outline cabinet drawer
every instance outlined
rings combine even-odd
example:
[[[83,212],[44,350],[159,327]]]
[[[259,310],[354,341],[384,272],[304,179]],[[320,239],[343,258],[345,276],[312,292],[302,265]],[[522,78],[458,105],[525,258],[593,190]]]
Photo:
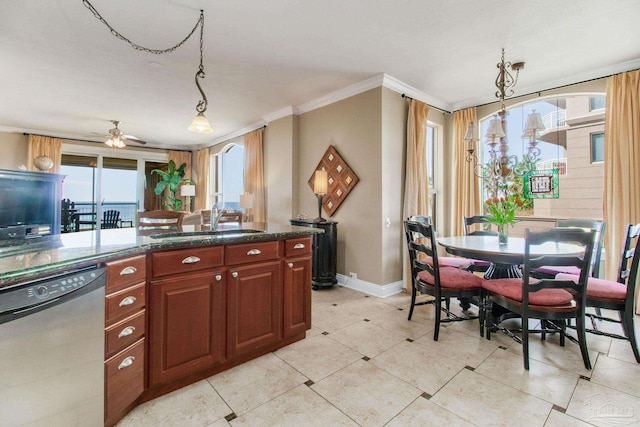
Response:
[[[223,246],[215,246],[211,247],[186,249],[156,253],[152,254],[153,277],[160,277],[172,274],[177,274],[196,271],[223,265],[224,259],[224,250]]]
[[[105,321],[107,325],[111,324],[115,321],[122,319],[136,312],[145,306],[145,284],[143,281],[142,283],[106,296],[105,301]]]
[[[286,240],[285,245],[285,257],[293,257],[301,255],[306,255],[311,254],[312,250],[312,245],[311,236],[307,237]]]
[[[278,258],[279,254],[279,241],[271,241],[269,242],[259,242],[234,245],[230,245],[226,247],[226,264],[230,265],[269,260]]]
[[[123,320],[116,323],[105,330],[105,354],[107,358],[111,356],[135,342],[145,334],[145,310],[141,310],[141,311]]]
[[[106,400],[106,425],[112,425],[122,416],[124,411],[139,397],[144,390],[144,339],[142,339],[105,362]]]
[[[139,256],[111,262],[107,262],[107,275],[108,281],[106,287],[106,292],[108,293],[124,286],[146,280],[146,256],[144,255]]]

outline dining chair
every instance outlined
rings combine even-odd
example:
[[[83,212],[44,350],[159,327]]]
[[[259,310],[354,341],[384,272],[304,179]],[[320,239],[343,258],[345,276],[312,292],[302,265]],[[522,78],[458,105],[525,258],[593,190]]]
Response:
[[[481,215],[477,215],[469,217],[463,217],[465,236],[498,236],[498,232],[491,229],[491,223],[487,221],[487,216]],[[486,260],[469,259],[470,263],[468,270],[474,272],[486,272],[492,264]],[[477,225],[483,226],[478,230]]]
[[[220,218],[219,223],[242,223],[242,216],[243,216],[242,212],[224,212]]]
[[[105,210],[103,213],[103,217],[101,223],[101,229],[109,229],[118,228],[118,222],[120,218],[120,211],[116,210]]]
[[[579,345],[585,368],[591,370],[591,364],[587,349],[585,324],[586,287],[591,257],[593,253],[595,231],[578,228],[554,228],[540,231],[526,229],[523,278],[511,279],[482,280],[484,303],[480,306],[487,312],[481,315],[486,321],[486,338],[490,339],[492,329],[498,329],[523,345],[523,360],[525,369],[529,370],[529,333],[560,333],[560,345],[564,346],[566,337]],[[575,281],[575,275],[568,279],[537,279],[532,276],[532,271],[542,265],[559,266],[576,266],[581,272]],[[574,244],[577,250],[574,255],[557,256],[545,255],[531,255],[531,247],[547,243],[560,244]],[[500,324],[500,320],[487,315],[492,305],[497,305],[521,317],[521,327],[517,329],[508,329]],[[577,339],[565,334],[566,322],[574,318],[576,322]],[[529,330],[529,319],[540,319],[540,329]],[[521,336],[516,336],[519,331]]]
[[[589,278],[587,284],[586,308],[592,307],[597,310],[595,314],[587,313],[586,317],[590,318],[592,328],[586,330],[590,333],[629,341],[636,361],[640,364],[640,352],[638,348],[634,325],[636,298],[636,291],[640,258],[640,224],[628,224],[616,281],[594,278]],[[597,321],[604,321],[621,324],[622,335],[599,330]],[[618,319],[602,315],[598,309],[606,309],[618,312]],[[560,279],[578,279],[575,275],[561,273],[556,277]]]
[[[589,270],[590,277],[599,277],[599,272],[604,234],[606,223],[600,220],[573,218],[561,219],[556,220],[556,227],[589,228],[595,230],[593,253]],[[532,275],[537,278],[553,278],[560,273],[565,273],[579,275],[579,271],[575,267],[569,266],[542,266],[535,269]]]
[[[460,268],[464,269],[468,269],[472,262],[469,259],[460,257],[452,257],[438,256],[438,262],[440,266]],[[432,218],[420,215],[415,215],[408,218],[408,221],[413,221],[425,224],[432,225]],[[426,262],[432,262],[430,257]]]
[[[153,210],[151,211],[146,211],[138,212],[138,223],[137,221],[138,228],[156,228],[181,227],[184,214],[183,212],[162,210]]]
[[[477,319],[479,316],[458,316],[450,311],[450,298],[471,298],[480,296],[482,282],[481,278],[465,270],[449,266],[442,266],[439,262],[434,230],[432,225],[427,223],[414,221],[405,221],[404,225],[411,266],[411,281],[412,285],[411,306],[409,311],[408,320],[411,320],[415,305],[435,305],[435,317],[434,340],[438,340],[440,323]],[[416,303],[417,292],[433,296],[433,300],[424,301]],[[480,318],[480,328],[481,334],[484,327],[482,318]],[[421,259],[420,254],[424,255],[425,259]],[[442,318],[443,311],[447,317]],[[430,264],[426,259],[432,259]]]

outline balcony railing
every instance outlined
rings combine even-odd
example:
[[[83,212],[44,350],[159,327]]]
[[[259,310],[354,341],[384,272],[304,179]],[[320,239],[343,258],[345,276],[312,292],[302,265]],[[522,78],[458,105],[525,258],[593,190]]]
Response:
[[[102,205],[102,211],[111,210],[116,210],[120,211],[120,221],[130,224],[135,224],[138,207],[137,202],[104,202]],[[77,213],[89,213],[98,211],[95,203],[87,202],[75,202],[75,208]],[[94,225],[84,224],[79,225],[80,230],[94,229]]]
[[[547,131],[553,129],[559,128],[565,126],[566,122],[566,114],[565,110],[558,110],[549,113],[543,116],[543,123]]]

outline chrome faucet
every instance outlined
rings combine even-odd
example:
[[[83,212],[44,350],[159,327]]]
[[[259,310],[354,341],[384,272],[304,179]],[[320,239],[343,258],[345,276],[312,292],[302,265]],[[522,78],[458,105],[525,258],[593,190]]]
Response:
[[[211,216],[211,231],[217,231],[217,228],[220,220],[223,214],[228,212],[231,211],[227,208],[218,209],[215,205],[213,209],[212,207]]]

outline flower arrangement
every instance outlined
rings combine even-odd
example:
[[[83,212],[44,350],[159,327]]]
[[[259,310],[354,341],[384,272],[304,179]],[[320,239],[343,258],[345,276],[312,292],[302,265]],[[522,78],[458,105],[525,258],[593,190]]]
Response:
[[[517,196],[511,196],[498,198],[497,196],[486,200],[487,209],[489,214],[486,219],[489,222],[498,225],[499,241],[500,244],[506,244],[507,240],[506,225],[512,225],[516,223],[515,217],[516,211],[524,206],[524,200]]]

